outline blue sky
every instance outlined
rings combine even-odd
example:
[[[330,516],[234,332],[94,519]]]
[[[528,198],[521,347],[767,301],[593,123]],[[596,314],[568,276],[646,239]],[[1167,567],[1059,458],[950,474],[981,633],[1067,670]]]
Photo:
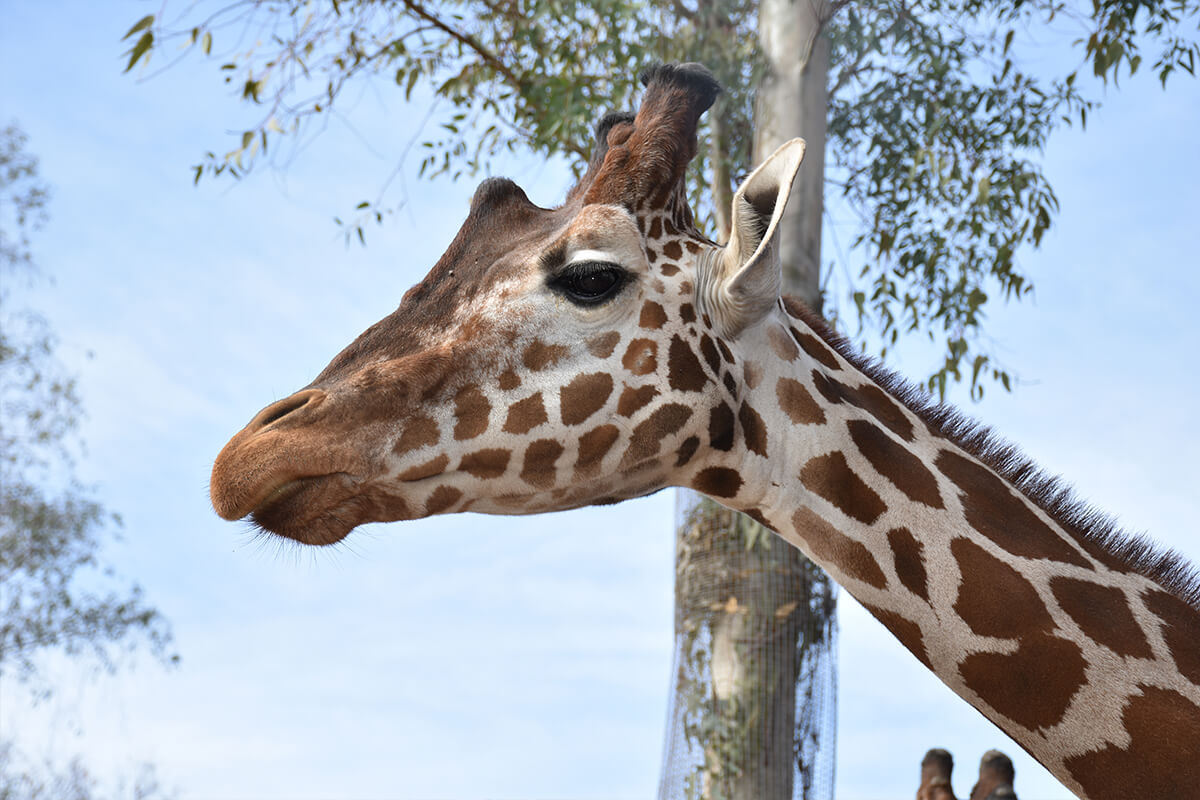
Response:
[[[672,492],[609,508],[527,518],[462,515],[362,529],[337,550],[303,551],[256,541],[242,526],[219,521],[207,503],[207,477],[217,450],[259,407],[304,385],[355,335],[394,308],[402,293],[432,265],[464,216],[473,184],[406,180],[411,203],[360,247],[345,248],[330,218],[374,193],[425,112],[381,88],[361,95],[352,110],[356,134],[337,122],[284,173],[263,172],[240,184],[191,183],[190,168],[206,150],[220,148],[242,113],[210,67],[189,62],[147,82],[122,74],[120,35],[156,2],[6,4],[0,29],[0,121],[19,120],[54,190],[50,224],[36,242],[36,258],[57,282],[33,295],[62,336],[64,357],[81,375],[88,454],[80,472],[125,520],[124,541],[108,554],[173,621],[183,665],[167,673],[145,657],[117,677],[95,679],[56,659],[46,666],[60,687],[55,700],[31,709],[15,684],[0,685],[0,736],[17,736],[31,754],[82,754],[102,777],[125,774],[147,759],[187,798],[642,798],[657,787],[672,645]],[[1047,169],[1064,209],[1041,251],[1023,258],[1038,287],[1035,301],[993,310],[990,333],[1024,382],[1011,396],[994,390],[972,410],[1127,525],[1200,559],[1194,521],[1198,326],[1194,300],[1200,293],[1197,257],[1200,86],[1182,77],[1164,94],[1150,75],[1122,83],[1084,133],[1064,130],[1048,149]],[[1016,757],[1022,798],[1069,796],[989,723],[939,683],[842,593],[837,798],[851,800],[912,796],[923,751],[941,745],[956,753],[960,794],[969,790],[979,754],[996,746]],[[518,158],[505,168],[543,206],[559,201],[568,186],[562,166]],[[898,367],[914,377],[925,373],[929,353],[909,347]]]

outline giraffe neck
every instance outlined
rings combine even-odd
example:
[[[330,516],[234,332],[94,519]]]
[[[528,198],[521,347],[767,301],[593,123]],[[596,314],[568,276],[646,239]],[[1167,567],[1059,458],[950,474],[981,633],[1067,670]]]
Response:
[[[726,502],[773,528],[824,568],[942,680],[1013,737],[1067,786],[1089,798],[1188,796],[1200,783],[1200,643],[1200,612],[1188,600],[1186,576],[1169,572],[1168,556],[1154,555],[1066,497],[1065,491],[1043,478],[1011,448],[993,443],[985,431],[948,412],[922,407],[917,393],[857,358],[803,310],[786,304],[751,332],[744,352],[762,356],[744,363],[746,394],[738,411],[745,447],[731,449],[720,467],[761,492],[736,492]],[[1147,787],[1147,773],[1162,784]]]

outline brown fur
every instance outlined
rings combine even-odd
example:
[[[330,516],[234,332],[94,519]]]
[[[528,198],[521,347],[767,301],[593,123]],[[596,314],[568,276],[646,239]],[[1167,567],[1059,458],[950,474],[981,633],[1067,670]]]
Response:
[[[1045,473],[1016,447],[985,426],[953,407],[935,402],[927,392],[857,351],[851,342],[831,330],[825,322],[796,298],[788,297],[782,301],[788,314],[802,320],[841,355],[915,414],[934,432],[948,439],[984,463],[1062,526],[1091,555],[1112,568],[1141,574],[1159,584],[1196,610],[1200,610],[1200,572],[1173,550],[1160,547],[1144,536],[1123,531],[1114,519],[1074,496],[1062,479]]]

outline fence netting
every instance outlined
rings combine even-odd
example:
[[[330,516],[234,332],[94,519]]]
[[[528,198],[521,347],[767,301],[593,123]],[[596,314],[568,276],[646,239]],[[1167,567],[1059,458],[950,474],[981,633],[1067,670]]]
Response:
[[[836,590],[832,580],[794,548],[753,520],[690,491],[680,490],[677,503],[675,629],[676,638],[659,800],[833,800],[836,731]]]

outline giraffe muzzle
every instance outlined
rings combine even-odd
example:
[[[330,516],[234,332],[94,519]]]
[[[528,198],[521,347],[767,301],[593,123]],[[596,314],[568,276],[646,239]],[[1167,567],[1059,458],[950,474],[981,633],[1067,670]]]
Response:
[[[366,471],[353,448],[345,447],[339,432],[319,423],[328,419],[328,395],[319,389],[306,389],[263,408],[223,449],[214,463],[209,490],[215,512],[227,521],[248,517],[259,528],[310,544],[328,544],[342,539],[369,510],[370,502],[359,496],[359,484]]]

